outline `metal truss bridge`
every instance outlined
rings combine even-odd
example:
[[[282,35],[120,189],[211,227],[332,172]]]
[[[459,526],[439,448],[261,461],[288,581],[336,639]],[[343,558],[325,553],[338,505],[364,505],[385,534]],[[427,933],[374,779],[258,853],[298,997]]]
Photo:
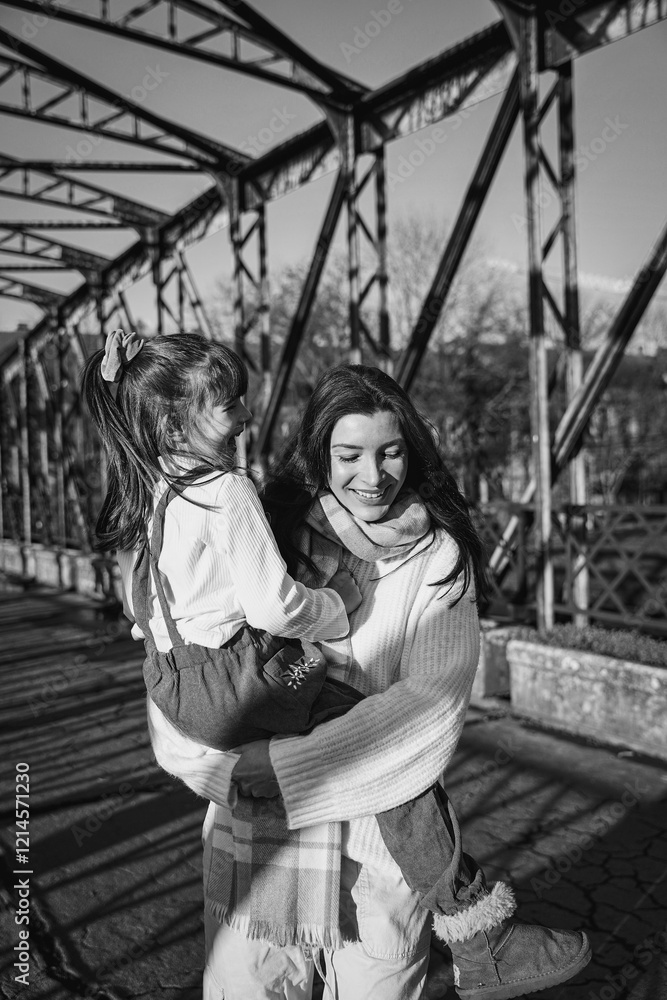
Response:
[[[529,281],[531,412],[534,478],[522,498],[526,510],[514,512],[494,539],[490,565],[499,579],[515,556],[529,508],[532,526],[538,625],[549,626],[554,618],[554,515],[551,486],[558,476],[569,474],[572,510],[583,512],[586,499],[581,441],[591,416],[667,268],[667,230],[658,234],[626,297],[585,372],[581,351],[575,225],[575,146],[572,73],[575,60],[667,19],[667,0],[564,0],[560,3],[497,0],[498,21],[374,91],[319,61],[244,0],[97,0],[65,0],[0,0],[0,6],[23,12],[34,23],[46,18],[165,51],[252,79],[255,86],[288,88],[313,103],[320,121],[255,158],[224,142],[224,135],[206,135],[150,111],[141,100],[126,97],[36,46],[26,35],[0,27],[0,114],[81,132],[90,146],[105,139],[150,151],[151,161],[19,159],[10,151],[0,153],[0,195],[45,207],[43,220],[0,221],[0,252],[16,263],[0,265],[0,297],[34,302],[44,314],[0,359],[2,398],[0,540],[15,551],[16,569],[31,574],[37,558],[50,557],[55,582],[76,584],[77,573],[105,573],[103,561],[87,559],[85,572],[76,560],[90,552],[90,520],[104,486],[103,463],[88,460],[96,447],[78,395],[75,378],[87,351],[115,326],[133,327],[126,290],[149,274],[155,289],[156,331],[186,327],[213,336],[185,251],[220,228],[228,228],[234,265],[236,349],[260,375],[260,397],[252,403],[258,417],[247,459],[261,468],[271,456],[275,430],[340,218],[345,218],[349,279],[349,361],[365,360],[389,370],[408,389],[415,378],[515,126],[522,130]],[[503,94],[408,342],[400,353],[392,344],[388,314],[386,151],[389,144],[498,94]],[[271,340],[267,262],[267,203],[330,172],[335,177],[287,336],[276,351]],[[113,178],[130,172],[191,173],[211,179],[206,190],[172,215],[114,191]],[[547,312],[561,330],[568,399],[564,415],[552,433],[548,418],[549,391],[545,329]],[[134,230],[136,240],[114,259],[49,235],[66,231]],[[44,287],[21,272],[77,271],[82,281],[69,295]],[[539,184],[547,184],[559,208],[557,222],[546,234]],[[573,607],[586,610],[588,582],[581,569],[570,576]],[[545,275],[548,259],[561,253],[562,287],[554,288]],[[362,305],[377,302],[378,321],[372,332],[363,320]],[[90,169],[110,175],[106,186],[78,179]],[[574,527],[575,559],[582,559],[582,512]],[[546,129],[557,131],[557,156],[547,154]],[[662,618],[667,621],[667,598],[661,593]]]

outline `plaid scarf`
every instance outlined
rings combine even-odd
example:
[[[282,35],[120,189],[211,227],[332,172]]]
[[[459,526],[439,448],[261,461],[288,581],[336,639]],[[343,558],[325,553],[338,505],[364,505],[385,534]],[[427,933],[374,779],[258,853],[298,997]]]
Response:
[[[256,799],[238,796],[231,807],[216,806],[213,827],[203,856],[206,904],[213,915],[249,938],[261,938],[281,947],[293,944],[339,949],[345,942],[339,923],[341,823],[326,823],[298,830],[289,830],[281,799]],[[304,551],[312,558],[322,575],[318,581],[305,572],[300,577],[305,584],[324,586],[340,568],[345,550],[368,562],[384,561],[380,575],[391,571],[432,542],[433,535],[427,510],[416,493],[405,489],[396,499],[387,518],[371,524],[356,519],[328,492],[320,494],[309,515],[301,539]],[[349,638],[343,641],[350,655]]]
[[[306,530],[301,540],[303,548],[315,563],[326,584],[343,563],[343,552],[348,552],[366,562],[383,563],[382,569],[378,568],[380,577],[393,571],[433,541],[434,537],[428,512],[420,497],[411,489],[405,488],[398,494],[387,515],[379,521],[367,522],[355,517],[329,492],[320,492],[306,519],[310,531]]]
[[[233,810],[218,806],[215,810],[214,823],[208,855],[204,856],[205,895],[208,908],[219,921],[224,921],[248,938],[260,938],[279,946],[295,944],[337,949],[345,943],[339,927],[339,906],[341,835],[339,823],[324,823],[313,827],[289,831],[281,799],[256,799],[239,796]]]

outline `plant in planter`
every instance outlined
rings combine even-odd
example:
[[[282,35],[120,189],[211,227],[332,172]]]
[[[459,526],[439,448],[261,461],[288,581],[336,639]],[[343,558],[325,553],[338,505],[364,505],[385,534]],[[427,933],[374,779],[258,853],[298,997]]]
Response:
[[[509,668],[512,706],[517,712],[581,735],[592,736],[606,743],[620,744],[667,760],[667,642],[631,632],[612,631],[593,627],[578,629],[570,625],[560,625],[543,636],[528,627],[515,630],[506,651]]]

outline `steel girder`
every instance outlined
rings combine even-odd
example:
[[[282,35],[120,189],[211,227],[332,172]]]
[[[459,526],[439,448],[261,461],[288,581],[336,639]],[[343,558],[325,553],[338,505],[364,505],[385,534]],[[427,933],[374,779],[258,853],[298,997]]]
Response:
[[[399,362],[396,377],[400,384],[407,389],[411,386],[426,348],[443,310],[459,266],[468,245],[478,218],[519,114],[519,78],[516,72],[513,77],[486,142],[440,261],[409,340]]]
[[[57,308],[63,304],[66,298],[65,294],[26,282],[11,279],[0,273],[0,297],[14,299],[21,301],[29,301],[49,312]]]
[[[551,478],[554,482],[581,448],[583,437],[595,408],[621,361],[625,350],[657,289],[667,272],[667,228],[666,226],[645,263],[638,271],[633,284],[584,374],[554,432],[552,454]],[[501,540],[490,559],[490,569],[496,573],[502,573],[513,538],[518,527],[518,519],[514,516],[508,523]],[[528,504],[535,498],[537,482],[532,478],[521,497],[520,504]]]
[[[377,127],[379,123],[382,132],[401,135],[484,98],[497,89],[502,89],[513,63],[509,40],[502,24],[477,35],[428,62],[428,72],[420,66],[413,72],[420,81],[428,80],[429,85],[422,99],[416,82],[410,83],[410,74],[401,76],[394,86],[383,88],[386,93],[368,108],[373,126],[363,130],[358,151],[359,156],[370,145],[378,147]],[[238,172],[239,211],[248,210],[254,205],[279,196],[315,177],[336,168],[340,162],[340,154],[329,123],[323,122],[254,161],[249,161]],[[67,67],[45,57],[43,64],[51,71],[57,72],[68,83]],[[87,223],[44,223],[39,228],[93,228]],[[220,185],[201,196],[204,203],[213,204],[218,201]],[[474,70],[474,62],[487,44],[491,47],[484,57],[482,70]],[[43,55],[30,45],[24,49],[34,61],[42,60]],[[36,223],[7,223],[7,228],[17,231],[28,226],[37,228]],[[123,103],[123,99],[104,88],[106,99]],[[223,188],[231,182],[230,175],[222,174]],[[114,289],[107,276],[104,283],[106,289]],[[119,265],[122,272],[125,255],[120,255]],[[123,288],[131,282],[122,277]],[[157,246],[160,241],[154,237],[152,245]],[[146,273],[146,261],[139,272]],[[406,94],[401,102],[400,95],[404,90]],[[354,118],[355,124],[359,119],[359,111]],[[137,274],[133,263],[131,273]],[[75,74],[78,82],[82,74]],[[160,122],[166,128],[168,123]]]
[[[6,68],[0,79],[0,89],[15,76],[20,76],[22,83],[20,99],[10,103],[0,99],[0,109],[3,113],[94,134],[116,141],[125,142],[172,155],[180,155],[213,172],[230,171],[233,176],[249,158],[245,155],[179,124],[165,119],[81,73],[70,66],[36,48],[0,26],[0,43],[22,56],[22,60],[0,56],[0,66]],[[50,84],[56,92],[51,98],[34,107],[31,92],[33,79]],[[55,115],[53,110],[64,104],[70,111]]]
[[[538,15],[533,37],[538,66],[532,72],[569,64],[570,58],[666,17],[665,2],[592,2],[577,0],[575,16],[567,23],[546,23],[540,5],[507,2],[505,23],[497,24],[371,94],[332,73],[318,76],[318,66],[305,67],[314,74],[301,90],[327,111],[327,120],[258,159],[239,166],[238,154],[218,148],[209,156],[213,141],[200,136],[175,135],[179,148],[173,146],[174,130],[170,123],[151,121],[112,91],[92,95],[108,103],[108,115],[91,123],[91,116],[79,115],[76,127],[117,139],[126,138],[113,127],[124,114],[136,139],[142,132],[157,151],[191,159],[187,167],[204,169],[223,181],[186,208],[194,211],[186,221],[182,212],[170,222],[156,228],[104,269],[102,287],[82,286],[60,304],[57,321],[68,325],[59,336],[71,339],[80,319],[102,293],[119,308],[124,288],[165,256],[178,252],[199,234],[225,222],[229,190],[233,180],[238,213],[263,211],[263,203],[327,171],[339,169],[339,176],[291,331],[282,353],[260,438],[269,439],[289,373],[285,361],[297,354],[333,230],[324,232],[337,219],[346,197],[348,206],[348,243],[354,263],[358,215],[349,209],[355,193],[358,158],[400,135],[405,135],[505,87],[517,61],[510,42],[525,14]],[[82,107],[86,108],[88,80],[26,46],[11,45],[32,63],[10,59],[0,85],[19,71],[26,82],[22,107],[29,116],[30,75],[43,71],[65,89],[36,111],[53,124],[72,124],[47,114],[78,88],[83,88]],[[269,38],[272,27],[246,4],[233,0],[234,21]],[[28,337],[31,358],[53,335],[52,318],[45,318]],[[548,171],[538,144],[532,137],[534,156],[528,169],[527,185],[532,184],[538,162]],[[292,49],[293,65],[284,78],[294,80],[305,69]],[[181,42],[180,53],[206,39],[184,41],[174,25],[168,30]],[[30,6],[29,0],[9,4],[52,13],[53,5]],[[643,302],[656,286],[655,276],[640,289]],[[146,6],[135,8],[126,18],[127,25],[140,19]],[[360,292],[352,295],[351,327],[355,338],[355,301],[358,307]],[[5,369],[6,378],[19,375],[16,357]],[[282,39],[274,37],[275,52],[289,53]],[[605,379],[589,390],[593,406]],[[36,224],[7,224],[8,233]],[[228,25],[230,36],[240,38],[242,29]],[[235,69],[261,76],[263,72],[235,65]],[[120,35],[127,26],[117,21],[112,31]],[[567,329],[571,317],[567,304],[562,317]],[[568,227],[564,200],[561,233]],[[351,128],[352,141],[343,141],[344,128]],[[187,4],[174,0],[172,7],[185,11]],[[571,259],[569,274],[576,276],[576,263]],[[353,349],[359,351],[358,325]],[[524,85],[524,113],[529,88]],[[536,238],[534,247],[548,251]],[[243,63],[238,51],[232,59]],[[203,208],[204,221],[195,216]],[[206,149],[197,144],[204,138]],[[527,199],[534,206],[534,194]]]
[[[228,213],[218,190],[214,187],[191,202],[183,209],[157,229],[153,245],[141,239],[103,267],[99,274],[105,297],[122,292],[151,271],[153,260],[153,247],[159,245],[167,256],[182,252],[205,236],[228,224]],[[67,296],[58,309],[58,322],[68,328],[77,325],[96,305],[95,290],[84,284]],[[28,333],[27,338],[39,351],[51,333],[52,317],[46,316]],[[13,377],[16,355],[12,355],[5,363],[10,378]],[[1,223],[0,229],[9,229],[11,224]]]
[[[499,23],[414,70],[372,95],[364,95],[360,101],[372,117],[372,125],[364,122],[363,131],[365,137],[372,128],[371,140],[377,141],[377,127],[386,134],[404,134],[406,127],[419,127],[433,119],[434,89],[449,85],[450,101],[445,105],[441,100],[436,112],[439,117],[453,110],[451,98],[453,90],[459,102],[471,99],[471,95],[462,92],[466,84],[459,75],[478,60],[491,67],[486,78],[487,93],[494,88],[488,81],[489,73],[511,59],[510,45],[504,25]],[[339,156],[327,124],[323,123],[248,165],[242,172],[246,181],[265,198],[275,197],[339,164]],[[623,9],[635,11],[637,4],[607,3],[619,17]],[[598,5],[577,3],[582,16]],[[627,31],[636,29],[636,17],[626,18]],[[589,39],[589,46],[604,43],[606,37],[598,35],[597,41]],[[245,204],[247,189],[243,184],[241,201]],[[123,99],[110,95],[113,106]],[[658,18],[665,16],[661,7],[653,17]],[[251,9],[244,5],[244,13],[251,14]],[[622,34],[616,26],[614,38]],[[505,81],[501,79],[494,85],[500,87]],[[477,99],[485,94],[478,90]],[[419,94],[420,83],[425,90]],[[505,80],[509,69],[505,65]],[[134,14],[139,16],[139,7]]]
[[[83,13],[69,9],[64,3],[29,0],[5,0],[10,6],[123,38],[255,77],[266,82],[300,91],[318,103],[335,106],[346,105],[367,91],[366,87],[321,63],[246,3],[217,1],[212,5],[196,0],[155,0],[149,4],[140,4],[115,18],[113,0],[102,5],[98,12]],[[140,22],[147,13],[155,14],[156,9],[165,13],[165,19],[152,17],[149,26]],[[212,41],[223,42],[229,53],[202,47]],[[198,30],[194,30],[194,21],[200,22]],[[233,16],[222,12],[229,8]]]
[[[165,173],[202,173],[201,168],[195,164],[171,162],[113,161],[105,161],[95,160],[93,166],[88,162],[83,161],[31,160],[21,160],[23,170],[51,173],[65,171],[98,172]]]
[[[52,166],[45,166],[39,169],[29,167],[19,159],[0,153],[0,196],[19,199],[64,209],[69,209],[104,218],[116,219],[128,226],[138,229],[159,225],[168,219],[169,215],[156,209],[98,186],[69,177]],[[12,182],[18,179],[20,187],[12,186]]]
[[[603,344],[584,377],[580,339],[574,208],[574,137],[572,99],[572,57],[666,17],[667,5],[614,2],[592,4],[581,0],[568,17],[519,0],[495,0],[505,18],[520,60],[524,140],[526,208],[525,226],[528,243],[529,277],[531,408],[534,479],[525,491],[522,503],[535,498],[535,546],[537,553],[537,621],[539,630],[551,628],[554,621],[554,586],[552,552],[551,482],[570,461],[570,494],[574,507],[585,504],[585,475],[582,455],[577,455],[587,423],[664,271],[664,237],[652,256],[649,279],[641,289],[635,286],[609,332],[611,339]],[[563,334],[566,354],[566,390],[568,406],[552,444],[548,406],[550,389],[545,328],[545,303]],[[542,240],[539,180],[543,175],[559,197],[561,212],[549,235]],[[546,281],[542,266],[560,236],[563,252],[563,287],[560,306]],[[559,169],[551,163],[541,140],[541,130],[553,104],[558,106]],[[492,571],[503,572],[518,520],[512,517],[490,562]],[[585,570],[576,571],[574,601],[579,609],[578,624],[586,623],[587,579]],[[539,71],[555,68],[558,78],[543,100],[539,99]],[[562,46],[554,31],[554,24],[571,39],[578,38],[577,45]],[[583,523],[576,527],[583,549]],[[640,7],[644,12],[644,24],[637,16]],[[567,448],[558,449],[558,443],[567,441]],[[623,323],[623,336],[619,337],[619,323]]]
[[[541,69],[555,69],[588,52],[616,41],[667,18],[667,0],[584,0],[575,0],[574,9],[565,11],[545,9],[538,4],[539,28],[541,41],[539,56]]]
[[[79,270],[82,274],[99,272],[111,262],[108,258],[59,241],[47,238],[28,230],[17,232],[10,231],[2,235],[3,226],[0,222],[0,253],[25,256],[33,258],[40,258],[46,262],[52,262],[65,269]]]

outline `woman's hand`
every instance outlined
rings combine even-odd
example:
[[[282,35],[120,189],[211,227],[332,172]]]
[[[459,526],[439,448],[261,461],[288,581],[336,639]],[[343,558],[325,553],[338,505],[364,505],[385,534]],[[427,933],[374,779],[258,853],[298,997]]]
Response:
[[[232,751],[241,755],[232,772],[232,779],[237,786],[240,793],[247,796],[272,798],[280,795],[280,789],[269,757],[269,740],[260,740],[240,745]]]
[[[362,600],[362,596],[351,573],[347,569],[343,568],[338,570],[327,584],[328,587],[335,590],[343,600],[346,612],[348,615],[358,608]]]

